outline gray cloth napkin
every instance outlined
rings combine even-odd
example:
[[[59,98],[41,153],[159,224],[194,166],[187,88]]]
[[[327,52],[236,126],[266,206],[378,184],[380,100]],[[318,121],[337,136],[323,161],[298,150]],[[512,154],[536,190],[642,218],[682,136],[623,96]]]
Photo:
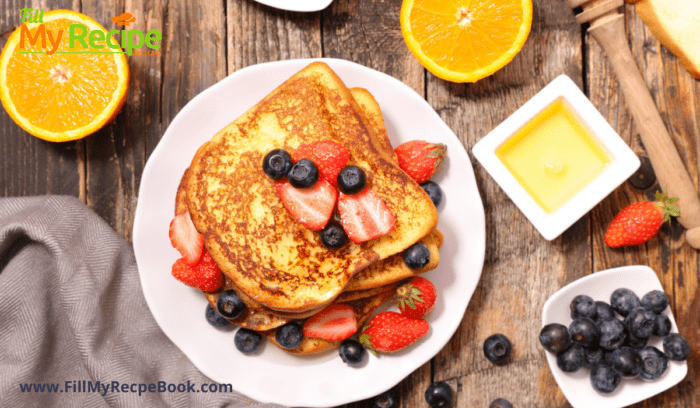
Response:
[[[189,360],[161,331],[151,314],[142,292],[133,250],[95,213],[73,197],[43,196],[0,199],[0,407],[278,407],[270,404],[260,404],[235,392],[188,392],[187,388],[199,390],[202,385],[216,384],[197,370]],[[94,388],[98,380],[102,386],[100,392],[90,391],[89,386]],[[49,392],[48,384],[57,384],[57,388]],[[159,381],[166,392],[158,392]],[[146,390],[139,395],[139,384]],[[109,384],[109,390],[104,392],[104,384]],[[117,392],[112,388],[117,381]]]

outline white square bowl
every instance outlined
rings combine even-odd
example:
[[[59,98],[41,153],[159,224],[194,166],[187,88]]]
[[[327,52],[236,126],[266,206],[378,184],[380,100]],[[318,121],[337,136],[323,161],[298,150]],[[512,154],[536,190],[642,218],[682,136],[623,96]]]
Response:
[[[639,379],[622,379],[617,389],[612,393],[606,395],[596,392],[592,387],[590,381],[590,370],[585,367],[573,373],[565,373],[558,368],[555,354],[545,351],[546,357],[551,371],[558,385],[569,402],[575,408],[621,408],[645,400],[678,384],[687,375],[687,362],[669,361],[668,371],[660,378],[654,381],[646,381]],[[559,323],[568,327],[572,321],[570,314],[570,304],[576,295],[588,295],[596,301],[604,301],[609,304],[611,295],[617,288],[627,288],[633,291],[640,299],[647,293],[653,290],[664,290],[654,270],[646,266],[626,266],[598,272],[575,281],[561,289],[553,295],[545,302],[542,314],[542,327],[551,323]],[[672,311],[668,307],[663,313],[669,317],[672,326],[671,333],[679,333]],[[663,338],[652,336],[648,344],[663,351]]]
[[[556,238],[590,210],[633,174],[640,167],[640,161],[634,153],[607,122],[573,81],[565,75],[561,75],[553,81],[475,145],[472,150],[473,154],[546,240],[552,240]],[[611,163],[592,180],[561,206],[552,213],[547,213],[525,189],[511,172],[496,155],[497,148],[551,104],[562,98],[581,120],[610,157]]]

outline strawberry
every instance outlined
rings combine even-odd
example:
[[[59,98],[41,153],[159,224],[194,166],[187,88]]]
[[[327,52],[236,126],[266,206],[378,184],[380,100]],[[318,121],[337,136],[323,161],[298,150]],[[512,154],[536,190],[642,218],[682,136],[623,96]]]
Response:
[[[391,353],[404,348],[412,344],[428,332],[429,328],[428,322],[423,319],[410,319],[396,312],[390,311],[386,311],[378,314],[371,319],[367,325],[363,327],[359,339],[359,341],[375,354],[378,352],[387,353]]]
[[[657,234],[663,222],[668,221],[671,215],[676,217],[680,215],[678,207],[672,203],[678,200],[675,198],[668,198],[666,194],[662,194],[657,191],[656,196],[658,201],[654,202],[647,201],[634,203],[625,208],[614,218],[605,235],[604,240],[609,247],[614,248],[625,246],[642,244]]]
[[[357,331],[357,320],[354,309],[350,306],[343,304],[331,304],[307,320],[304,324],[303,329],[303,333],[305,337],[321,338],[330,341],[334,341],[343,340],[349,337]]]
[[[327,140],[306,144],[302,144],[294,152],[292,156],[294,163],[305,158],[311,160],[316,166],[319,172],[319,176],[329,182],[337,189],[337,177],[340,171],[347,163],[350,157],[350,151],[342,145],[336,142]]]
[[[189,213],[185,213],[175,217],[170,224],[169,231],[169,235],[172,246],[178,250],[189,265],[196,265],[201,256],[203,248],[203,235],[197,231],[190,217]]]
[[[172,267],[172,275],[178,280],[188,286],[207,292],[212,292],[218,290],[223,284],[223,274],[211,257],[209,253],[205,249],[200,259],[194,266],[189,264],[184,257],[177,260]]]
[[[338,193],[336,189],[327,181],[323,179],[319,179],[314,186],[308,188],[300,189],[294,187],[285,179],[275,183],[276,190],[284,206],[294,218],[307,228],[315,230],[323,229],[331,218],[335,206]]]
[[[439,143],[429,143],[425,141],[409,141],[398,146],[395,150],[398,159],[399,167],[403,170],[418,183],[423,183],[429,180],[438,170],[446,154],[446,145]]]
[[[357,244],[380,237],[394,230],[395,224],[393,215],[381,198],[369,188],[365,188],[362,192],[353,195],[339,194],[338,207],[342,225],[350,239]]]
[[[399,287],[396,292],[396,297],[400,313],[404,316],[409,318],[416,319],[426,316],[434,310],[436,299],[436,290],[434,286],[429,280],[422,277],[414,277],[412,281]]]

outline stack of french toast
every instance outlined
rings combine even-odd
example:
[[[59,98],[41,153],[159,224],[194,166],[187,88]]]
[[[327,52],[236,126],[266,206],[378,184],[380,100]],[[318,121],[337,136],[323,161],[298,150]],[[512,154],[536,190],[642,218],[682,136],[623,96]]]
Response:
[[[275,330],[291,321],[307,319],[331,304],[340,303],[351,306],[355,311],[359,329],[379,305],[391,298],[402,281],[437,267],[443,236],[437,229],[438,214],[434,204],[420,185],[399,168],[396,156],[388,137],[379,105],[367,90],[359,88],[348,89],[334,71],[324,62],[314,62],[290,78],[198,149],[177,190],[175,215],[188,214],[203,240],[203,246],[223,274],[223,284],[217,291],[202,292],[215,309],[219,293],[232,289],[245,304],[243,312],[231,322],[259,332],[275,343]],[[358,243],[350,240],[340,248],[330,249],[322,244],[319,231],[305,227],[286,209],[275,187],[275,181],[266,174],[261,163],[270,150],[281,149],[291,152],[305,144],[328,140],[336,142],[350,151],[349,163],[364,169],[367,186],[382,200],[393,216],[392,230],[379,237]],[[420,269],[411,269],[405,264],[402,252],[418,242],[424,244],[430,251],[429,263]],[[290,352],[300,354],[315,353],[337,347],[341,342],[308,337]],[[337,208],[333,216],[338,219]]]

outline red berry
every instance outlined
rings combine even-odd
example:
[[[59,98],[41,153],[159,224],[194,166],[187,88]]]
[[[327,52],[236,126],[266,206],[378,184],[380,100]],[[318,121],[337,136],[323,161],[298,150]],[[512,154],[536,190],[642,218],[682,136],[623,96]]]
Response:
[[[357,320],[354,309],[350,306],[343,304],[331,304],[307,320],[303,327],[303,333],[305,337],[311,337],[324,339],[330,341],[334,341],[343,340],[349,337],[357,331]]]
[[[394,230],[395,222],[393,215],[381,198],[369,188],[365,188],[365,190],[357,194],[351,195],[340,193],[338,201],[338,208],[342,224],[348,236],[353,242],[357,244],[371,240],[382,236]]]
[[[437,296],[435,287],[430,281],[422,277],[415,277],[411,282],[403,285],[397,289],[396,296],[399,310],[402,315],[409,318],[417,319],[426,316],[434,310]]]
[[[347,163],[350,157],[350,151],[342,145],[336,142],[327,140],[306,144],[302,144],[293,153],[293,159],[294,163],[304,158],[311,160],[316,166],[319,172],[319,176],[329,182],[335,187],[337,187],[337,177],[340,171]]]
[[[640,202],[634,203],[625,208],[614,218],[607,231],[604,238],[605,244],[612,248],[631,245],[638,245],[644,243],[657,234],[662,224],[669,219],[671,215],[675,216],[679,216],[679,208],[673,204],[678,198],[669,198],[664,194],[657,192],[656,197],[659,201],[653,202]]]
[[[424,141],[409,141],[398,146],[395,150],[398,159],[399,167],[403,170],[418,183],[423,183],[429,180],[438,170],[446,154],[446,145],[439,143],[431,143]]]
[[[177,260],[172,267],[172,275],[178,280],[188,286],[207,292],[213,292],[219,289],[223,284],[223,274],[207,251],[204,251],[198,263],[193,265],[188,264],[184,257]]]
[[[373,352],[391,353],[404,348],[412,344],[427,333],[429,329],[429,323],[423,319],[410,319],[396,312],[390,311],[386,311],[378,314],[371,319],[367,325],[363,327],[359,338],[360,342]]]
[[[190,217],[189,213],[185,213],[175,217],[170,223],[169,234],[172,246],[178,250],[189,265],[196,265],[201,256],[203,248],[203,235],[197,231]]]
[[[276,190],[284,206],[291,215],[304,226],[310,229],[317,230],[323,229],[331,218],[335,206],[338,193],[336,189],[327,181],[320,178],[314,186],[307,188],[299,189],[294,187],[286,180],[279,181],[275,183]]]

